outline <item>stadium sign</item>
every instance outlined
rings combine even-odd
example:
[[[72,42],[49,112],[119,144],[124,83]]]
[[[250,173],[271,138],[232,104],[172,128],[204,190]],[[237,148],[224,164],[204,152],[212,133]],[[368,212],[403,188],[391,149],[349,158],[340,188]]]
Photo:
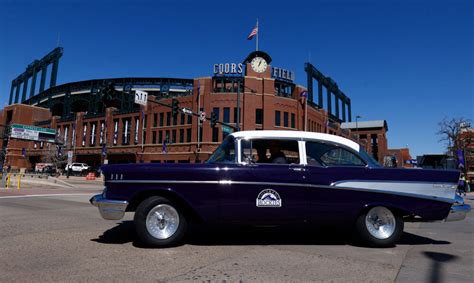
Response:
[[[213,67],[213,71],[214,75],[241,75],[243,72],[243,64],[241,63],[220,63],[218,64],[214,64]]]
[[[54,143],[56,136],[56,130],[47,128],[44,128],[27,125],[15,124],[11,124],[11,131],[10,138],[14,138],[18,139],[38,141],[49,142]]]
[[[295,78],[295,75],[293,71],[291,71],[281,68],[276,67],[272,67],[272,69],[271,74],[273,78],[293,82]]]

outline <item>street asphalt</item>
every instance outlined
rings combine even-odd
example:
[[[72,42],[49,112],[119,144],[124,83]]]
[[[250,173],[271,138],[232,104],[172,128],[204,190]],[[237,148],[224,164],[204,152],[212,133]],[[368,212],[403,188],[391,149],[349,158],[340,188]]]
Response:
[[[100,190],[100,185],[85,183],[75,189],[39,187],[12,191],[0,189],[0,282],[87,281],[271,281],[394,282],[471,282],[474,275],[474,216],[472,212],[465,221],[446,223],[407,223],[404,236],[396,247],[381,249],[361,247],[347,242],[344,236],[334,232],[299,229],[256,228],[207,231],[203,229],[188,239],[183,246],[164,249],[145,249],[135,242],[132,219],[134,214],[128,213],[123,221],[106,221],[101,218],[97,209],[88,203],[89,198]]]

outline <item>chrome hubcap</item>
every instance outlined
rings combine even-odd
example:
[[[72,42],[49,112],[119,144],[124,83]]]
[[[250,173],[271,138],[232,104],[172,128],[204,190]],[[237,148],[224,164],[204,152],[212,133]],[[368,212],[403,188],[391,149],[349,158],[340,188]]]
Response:
[[[172,206],[165,204],[160,204],[151,209],[148,214],[146,220],[146,226],[149,233],[154,237],[161,240],[169,238],[174,235],[177,230],[179,226],[179,216],[177,211]]]
[[[365,221],[368,232],[374,237],[378,239],[386,239],[392,236],[395,231],[396,223],[395,217],[393,213],[388,209],[380,206],[370,209],[366,216]]]

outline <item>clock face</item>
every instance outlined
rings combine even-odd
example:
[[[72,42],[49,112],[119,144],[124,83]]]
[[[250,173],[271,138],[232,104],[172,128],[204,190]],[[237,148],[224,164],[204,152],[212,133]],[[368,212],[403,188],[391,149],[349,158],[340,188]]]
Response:
[[[262,73],[266,70],[268,65],[264,58],[260,57],[254,57],[251,62],[251,66],[254,71],[258,73]]]

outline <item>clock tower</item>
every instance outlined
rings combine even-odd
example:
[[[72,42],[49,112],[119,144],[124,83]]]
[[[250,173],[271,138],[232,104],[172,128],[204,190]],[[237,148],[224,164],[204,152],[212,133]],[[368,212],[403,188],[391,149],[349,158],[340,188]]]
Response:
[[[271,68],[270,64],[272,60],[270,56],[266,52],[262,51],[255,51],[250,53],[244,61],[243,64],[246,64],[246,76],[252,77],[265,78],[271,78]]]

